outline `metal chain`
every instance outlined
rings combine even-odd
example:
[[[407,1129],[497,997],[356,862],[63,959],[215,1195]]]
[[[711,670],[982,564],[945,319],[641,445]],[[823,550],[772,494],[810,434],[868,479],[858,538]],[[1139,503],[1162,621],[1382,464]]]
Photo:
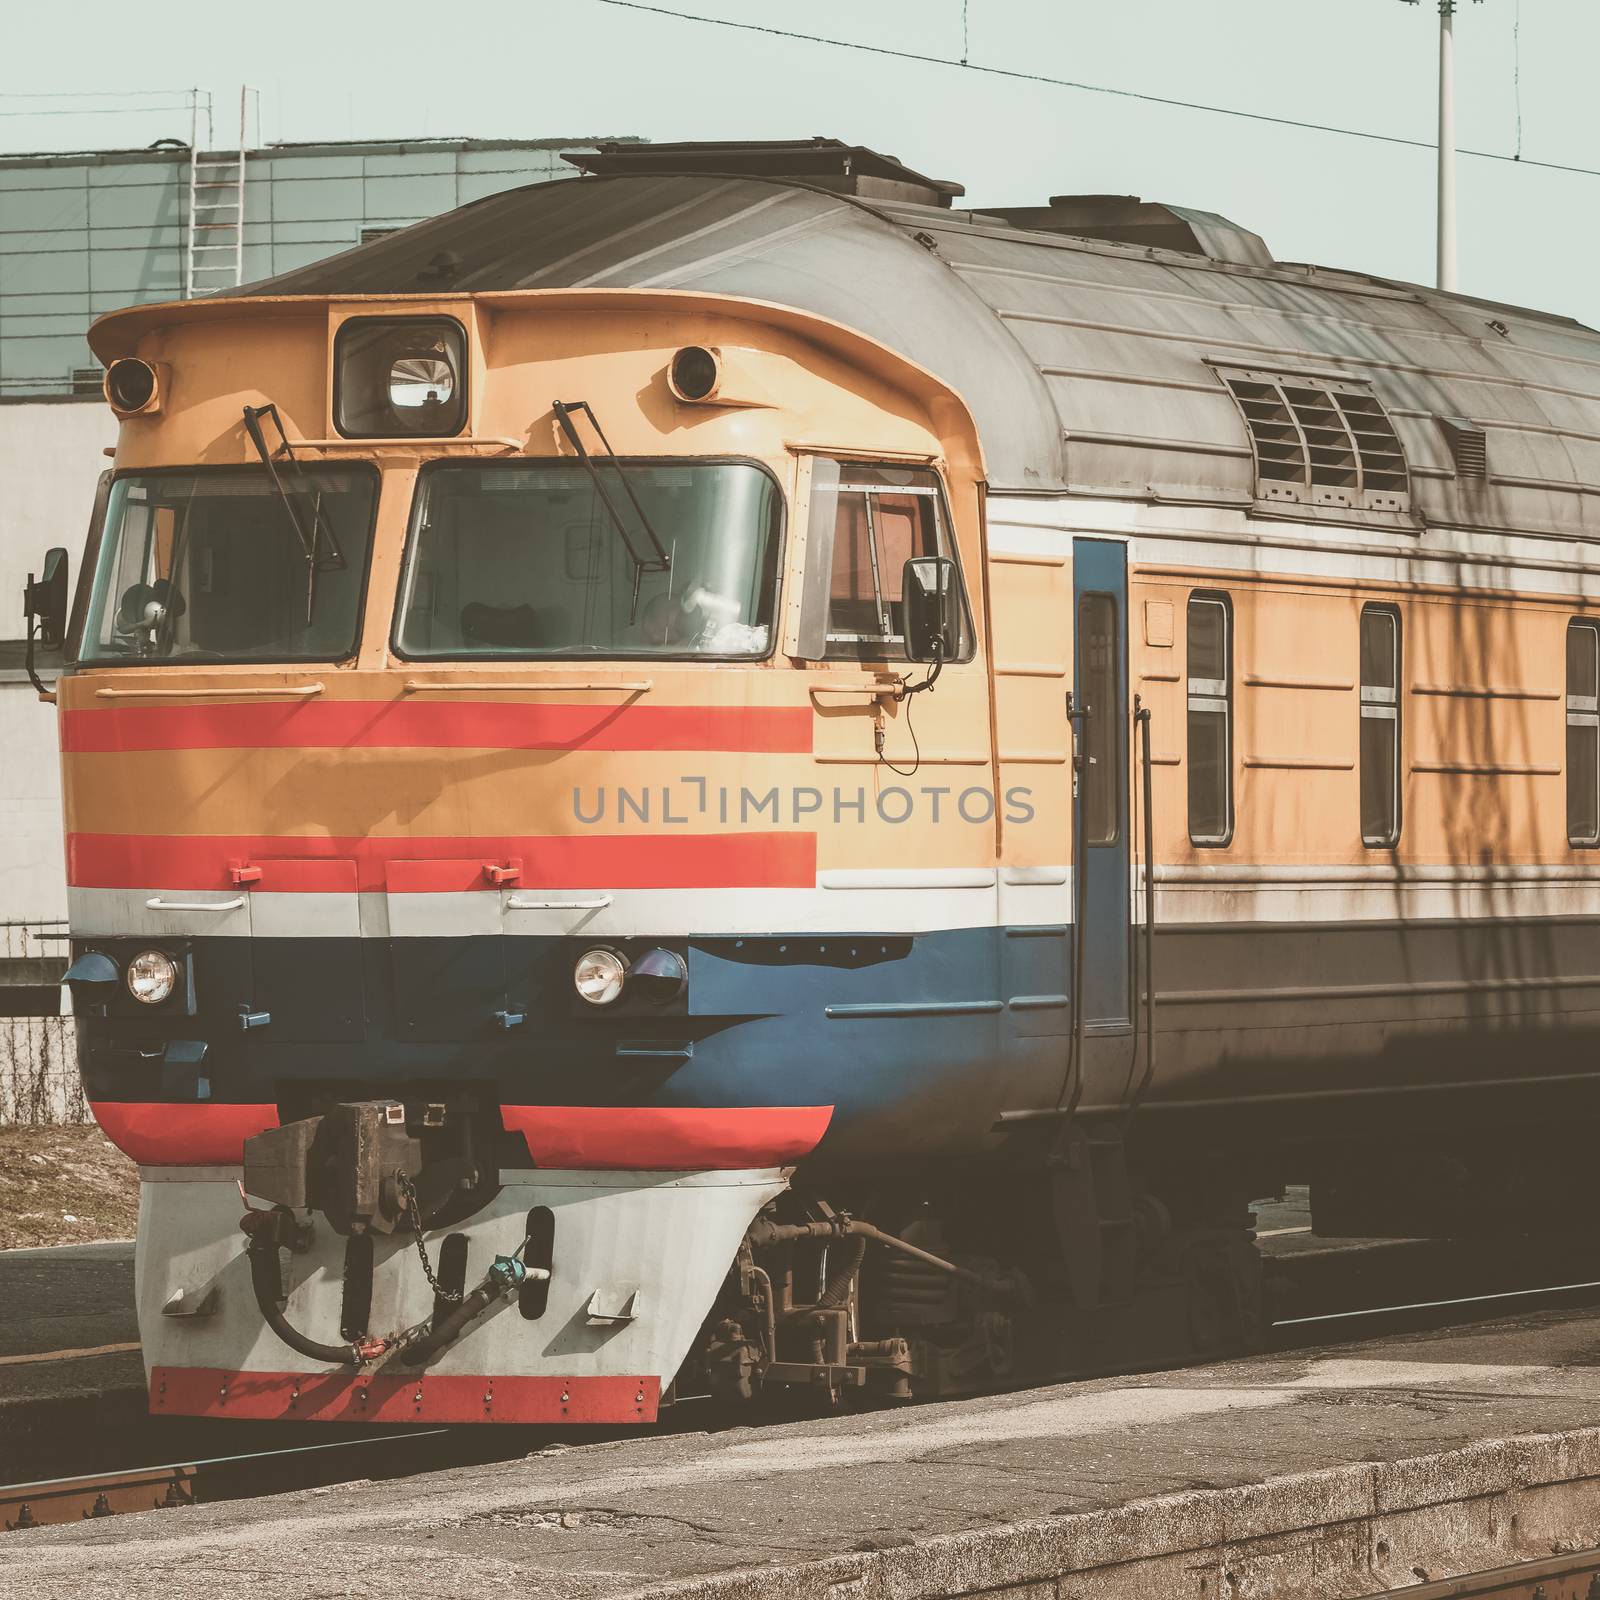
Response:
[[[413,1228],[416,1247],[424,1276],[437,1297],[451,1303],[459,1304],[464,1298],[464,1292],[453,1291],[445,1287],[434,1274],[424,1240],[422,1221],[417,1206],[414,1186],[409,1178],[403,1172],[396,1174],[397,1186],[405,1212],[409,1217]]]

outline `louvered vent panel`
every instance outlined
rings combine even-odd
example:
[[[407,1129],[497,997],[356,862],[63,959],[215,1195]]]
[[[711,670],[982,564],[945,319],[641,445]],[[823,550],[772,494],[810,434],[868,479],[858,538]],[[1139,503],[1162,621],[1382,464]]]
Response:
[[[1258,458],[1258,470],[1261,477],[1292,482],[1304,482],[1306,470],[1304,441],[1281,392],[1273,385],[1230,379],[1230,385],[1250,427]]]
[[[1225,374],[1225,380],[1247,423],[1256,454],[1260,498],[1391,512],[1408,510],[1408,471],[1403,449],[1388,415],[1367,386],[1358,383],[1313,380],[1260,372]]]
[[[1458,478],[1480,482],[1486,481],[1488,476],[1487,443],[1486,431],[1468,421],[1441,417],[1440,422],[1447,438]]]

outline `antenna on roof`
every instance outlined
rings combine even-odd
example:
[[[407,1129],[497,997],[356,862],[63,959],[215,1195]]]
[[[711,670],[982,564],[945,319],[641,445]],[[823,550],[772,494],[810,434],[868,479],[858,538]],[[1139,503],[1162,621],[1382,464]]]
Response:
[[[1457,288],[1456,195],[1455,165],[1456,153],[1454,102],[1453,22],[1460,0],[1437,0],[1440,20],[1438,107],[1436,241],[1437,256],[1436,283],[1439,289],[1453,293]],[[1420,0],[1402,0],[1407,4],[1417,5]]]

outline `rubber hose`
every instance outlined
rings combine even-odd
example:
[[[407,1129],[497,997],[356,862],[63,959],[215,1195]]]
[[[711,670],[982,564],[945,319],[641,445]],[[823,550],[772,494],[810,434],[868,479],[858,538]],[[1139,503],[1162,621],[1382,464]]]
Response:
[[[487,1280],[473,1291],[429,1334],[404,1348],[400,1358],[406,1365],[418,1367],[457,1338],[469,1323],[505,1291],[492,1280]]]
[[[265,1322],[287,1346],[311,1359],[337,1365],[360,1366],[365,1358],[354,1344],[325,1344],[306,1336],[290,1324],[278,1302],[282,1288],[276,1242],[269,1233],[260,1233],[251,1238],[248,1251],[250,1257],[252,1283],[257,1303]]]
[[[839,1309],[847,1304],[851,1286],[865,1255],[867,1239],[860,1235],[854,1235],[851,1240],[851,1248],[830,1275],[817,1305],[822,1308]]]

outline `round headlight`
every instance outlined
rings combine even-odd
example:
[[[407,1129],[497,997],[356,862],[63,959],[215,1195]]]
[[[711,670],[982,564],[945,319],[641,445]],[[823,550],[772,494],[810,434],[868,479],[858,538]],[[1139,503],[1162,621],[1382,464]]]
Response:
[[[626,967],[621,957],[608,949],[593,949],[580,956],[574,970],[574,985],[579,996],[587,1002],[597,1006],[610,1004],[619,997],[623,989]]]
[[[137,1000],[152,1005],[164,1002],[172,993],[176,984],[177,969],[173,961],[161,951],[147,950],[135,955],[127,965],[125,979],[129,993]]]

